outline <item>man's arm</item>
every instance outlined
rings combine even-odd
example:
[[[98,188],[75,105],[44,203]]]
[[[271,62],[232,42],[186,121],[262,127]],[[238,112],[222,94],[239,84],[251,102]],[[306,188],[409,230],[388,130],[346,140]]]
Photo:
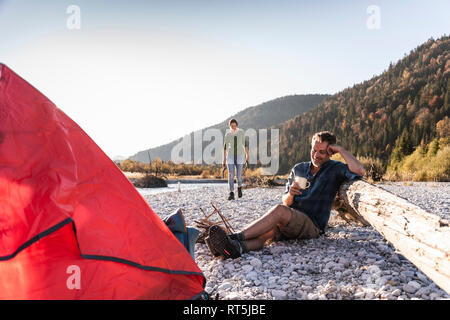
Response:
[[[350,153],[341,146],[335,144],[330,146],[329,145],[328,150],[331,155],[336,153],[340,153],[346,162],[348,166],[350,171],[361,176],[363,176],[366,172],[364,166]]]
[[[295,195],[299,195],[301,194],[301,190],[298,184],[299,183],[294,182],[290,185],[289,190],[286,194],[282,196],[282,201],[283,205],[290,206],[294,201],[294,197]]]
[[[294,196],[289,192],[284,195],[283,194],[282,201],[283,205],[288,206],[292,205],[292,204],[294,200]]]

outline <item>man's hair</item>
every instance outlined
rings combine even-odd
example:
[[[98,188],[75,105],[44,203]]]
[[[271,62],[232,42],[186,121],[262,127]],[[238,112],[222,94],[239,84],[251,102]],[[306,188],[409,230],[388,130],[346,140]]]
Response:
[[[236,119],[232,118],[229,122],[229,125],[230,127],[233,122],[236,123],[237,127],[238,125],[238,123]]]
[[[328,131],[324,131],[316,133],[315,133],[313,137],[312,138],[312,144],[314,141],[323,142],[328,142],[329,145],[335,144],[337,140],[335,135],[332,133]]]

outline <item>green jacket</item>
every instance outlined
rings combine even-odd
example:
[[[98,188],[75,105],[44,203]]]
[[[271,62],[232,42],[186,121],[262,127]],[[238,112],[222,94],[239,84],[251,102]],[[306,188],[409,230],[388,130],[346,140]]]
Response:
[[[234,134],[229,130],[226,132],[224,140],[224,147],[227,151],[227,156],[234,156],[235,154],[238,156],[245,154],[245,135],[243,130],[242,129],[238,129],[236,133]]]

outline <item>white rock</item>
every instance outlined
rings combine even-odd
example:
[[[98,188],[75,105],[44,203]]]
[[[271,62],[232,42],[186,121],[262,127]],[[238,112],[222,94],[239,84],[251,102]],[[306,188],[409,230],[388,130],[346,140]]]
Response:
[[[434,292],[433,292],[429,295],[430,299],[435,299],[440,297],[440,295],[438,293]]]
[[[365,299],[373,299],[375,296],[376,295],[372,292],[368,292],[367,294],[366,292]]]
[[[257,272],[253,271],[249,271],[251,272],[247,273],[245,277],[248,279],[253,280],[257,280],[258,276]]]
[[[319,295],[317,294],[312,293],[308,293],[307,298],[309,300],[317,300],[319,299]]]
[[[427,276],[420,272],[418,272],[417,275],[418,278],[423,282],[427,284],[430,282],[430,281]]]
[[[228,293],[224,298],[224,300],[240,300],[242,299],[239,293],[235,292],[230,292],[232,293]]]
[[[361,251],[358,251],[357,255],[360,257],[362,257],[366,256],[367,252],[363,249],[359,250]]]
[[[381,278],[377,278],[375,281],[375,285],[376,284],[380,286],[382,286],[386,284],[388,280],[384,277],[379,277]]]
[[[342,270],[342,272],[345,268],[344,264],[338,263],[336,264],[335,264],[333,269],[336,270]]]
[[[419,295],[428,295],[430,292],[430,288],[426,287],[423,287],[421,288],[414,294]]]
[[[382,271],[381,270],[378,266],[374,265],[372,265],[366,270],[370,273],[369,274],[373,275],[377,275],[381,274]]]
[[[232,284],[228,282],[226,282],[222,284],[218,287],[219,292],[220,291],[225,291],[231,288],[232,288]]]
[[[405,291],[409,293],[413,293],[420,289],[422,286],[421,284],[416,281],[410,281],[406,286],[406,288],[404,288]]]
[[[421,287],[421,286],[418,282],[414,281],[410,281],[405,285],[403,286],[403,290],[408,293],[410,293],[412,294],[419,290]]]
[[[251,272],[249,271],[253,270],[253,266],[249,265],[244,265],[243,264],[242,269],[245,273]]]
[[[232,272],[235,271],[235,267],[233,263],[229,263],[225,265],[225,267],[228,271]]]
[[[308,292],[309,292],[313,289],[312,288],[311,286],[307,286],[305,285],[301,287],[303,291]]]
[[[401,274],[402,275],[406,277],[412,278],[413,276],[414,278],[414,272],[409,270],[404,270],[406,271],[402,271]]]
[[[350,262],[345,258],[341,257],[340,259],[339,257],[338,263],[344,265],[342,266],[346,267],[350,266]]]
[[[282,254],[281,257],[282,260],[285,261],[290,259],[291,258],[291,254]]]
[[[282,291],[283,290],[287,290],[291,288],[292,286],[292,285],[288,283],[281,286]]]
[[[337,289],[334,283],[328,283],[325,287],[322,292],[324,294],[328,294],[336,291]]]
[[[399,289],[394,289],[396,290],[392,291],[391,295],[392,293],[392,295],[397,297],[401,295],[401,290]]]
[[[287,297],[287,293],[286,292],[282,290],[275,289],[271,291],[273,297],[277,299],[285,299]]]
[[[281,246],[274,246],[270,248],[270,250],[273,255],[276,255],[280,253],[285,251],[285,248]]]
[[[250,260],[250,266],[251,264],[254,268],[258,268],[261,267],[262,263],[261,260],[260,260],[256,258],[252,258],[254,259]]]
[[[394,254],[388,259],[388,261],[393,263],[401,265],[399,264],[401,264],[401,260],[399,259],[398,255]]]
[[[305,280],[304,282],[303,280],[303,284],[306,286],[312,286],[313,284],[313,282],[309,280]]]

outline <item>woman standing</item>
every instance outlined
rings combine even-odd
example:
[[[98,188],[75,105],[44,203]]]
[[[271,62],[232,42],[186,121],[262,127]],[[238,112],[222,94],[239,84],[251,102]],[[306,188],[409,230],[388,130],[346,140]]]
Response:
[[[238,122],[234,118],[229,121],[229,126],[230,128],[225,135],[224,142],[223,167],[228,166],[228,181],[230,192],[228,200],[234,200],[234,182],[235,170],[236,168],[236,173],[238,185],[238,198],[242,197],[242,169],[245,162],[248,162],[249,157],[248,152],[248,148],[245,144],[245,138],[244,131],[238,128]]]

